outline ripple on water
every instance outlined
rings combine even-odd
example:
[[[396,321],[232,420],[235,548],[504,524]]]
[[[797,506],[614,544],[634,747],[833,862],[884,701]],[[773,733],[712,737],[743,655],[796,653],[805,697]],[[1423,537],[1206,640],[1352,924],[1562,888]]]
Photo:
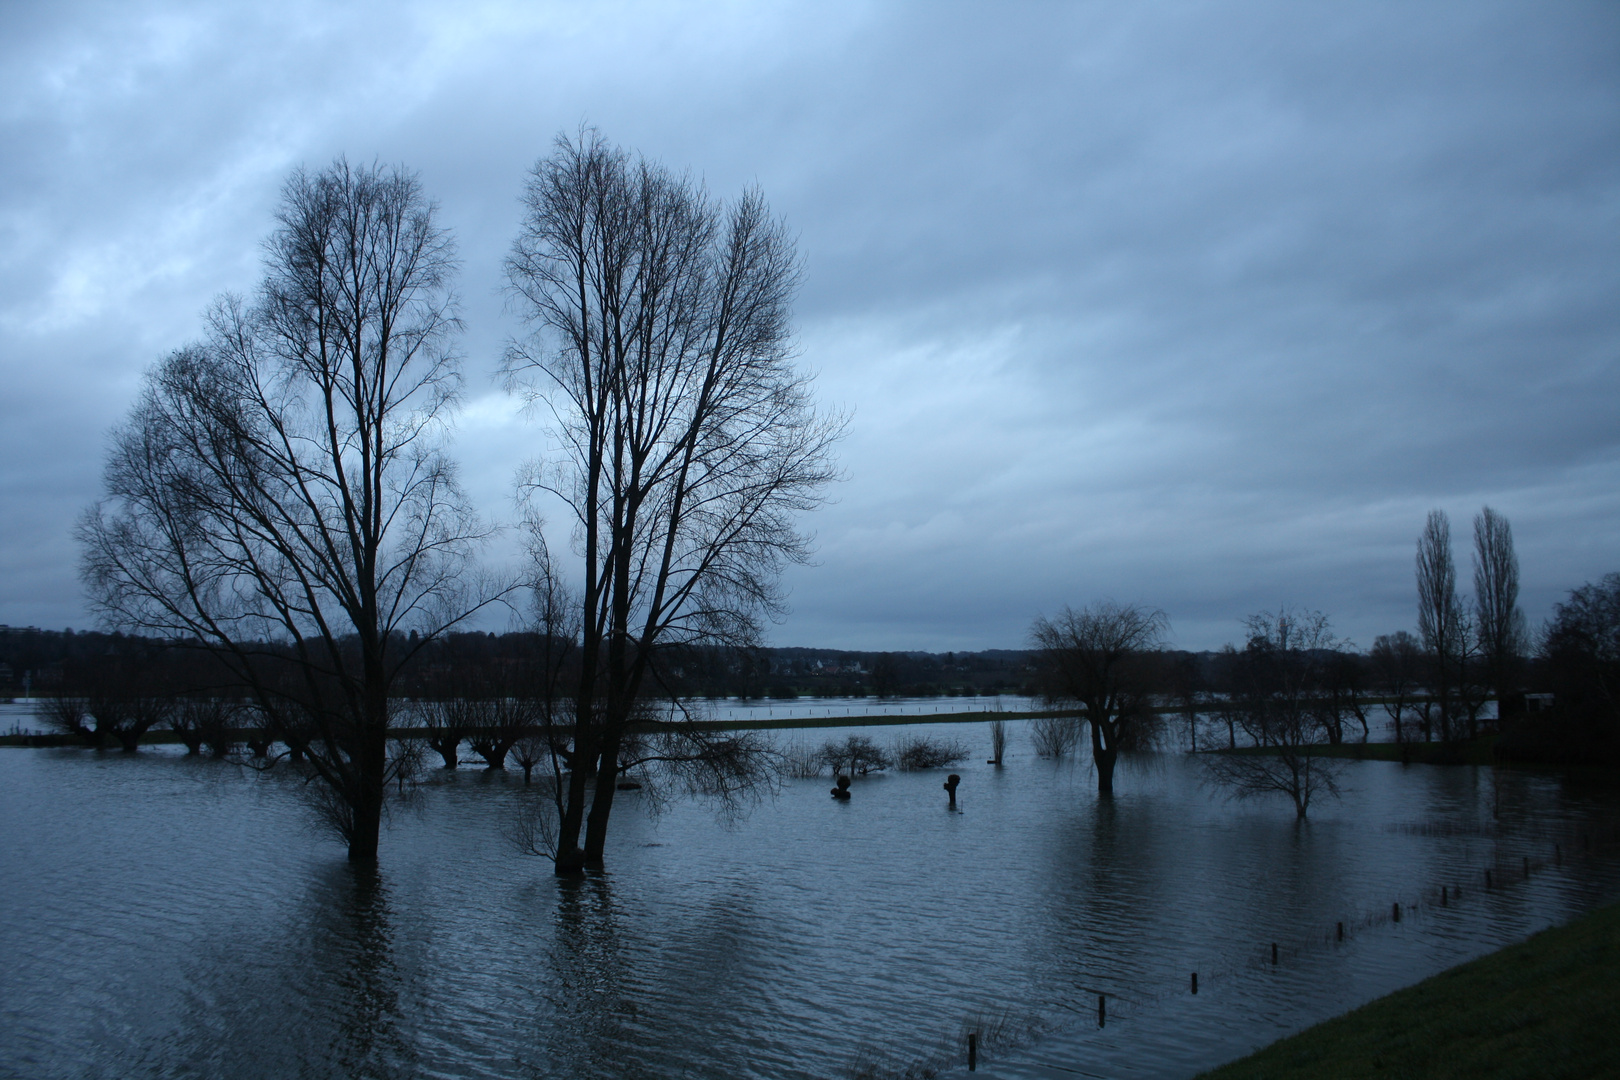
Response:
[[[1554,776],[1356,763],[1344,801],[1320,806],[1303,826],[1280,804],[1227,805],[1201,786],[1196,764],[1175,755],[1123,765],[1113,803],[1098,803],[1087,766],[1014,754],[1003,769],[964,764],[959,813],[947,812],[938,773],[858,778],[849,805],[829,801],[826,780],[792,781],[736,824],[686,803],[649,818],[637,793],[618,806],[607,876],[557,882],[539,861],[508,854],[499,836],[522,779],[461,769],[424,787],[419,810],[396,814],[376,876],[356,875],[337,848],[310,831],[295,779],[157,751],[133,755],[33,750],[0,752],[0,903],[1,1075],[253,1077],[829,1076],[863,1053],[903,1064],[956,1047],[967,1024],[1043,1033],[993,1057],[994,1076],[1183,1076],[1620,895],[1613,847],[1577,854],[1580,833],[1611,835],[1620,807],[1611,793],[1570,790]],[[940,726],[937,731],[973,741],[977,761],[989,750],[984,725]],[[1108,1025],[1096,1027],[1096,994],[1108,994]],[[1448,908],[1438,907],[1439,885],[1464,891]],[[1487,866],[1503,887],[1483,891]],[[1029,746],[1015,723],[1014,750]]]

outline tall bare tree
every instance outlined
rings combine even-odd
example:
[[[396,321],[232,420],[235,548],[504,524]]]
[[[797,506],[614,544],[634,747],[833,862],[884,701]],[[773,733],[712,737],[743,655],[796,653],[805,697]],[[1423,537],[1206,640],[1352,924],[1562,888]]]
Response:
[[[1066,607],[1052,620],[1039,615],[1032,626],[1031,640],[1039,651],[1048,699],[1075,702],[1084,707],[1097,772],[1099,795],[1113,794],[1113,774],[1119,751],[1144,744],[1154,717],[1148,698],[1156,665],[1152,654],[1160,650],[1169,621],[1164,611],[1103,600],[1078,611]]]
[[[1489,685],[1496,696],[1499,717],[1504,715],[1513,692],[1515,678],[1527,644],[1525,617],[1518,606],[1519,570],[1510,523],[1487,505],[1474,520],[1474,581],[1477,631],[1480,651]]]
[[[439,439],[456,401],[461,376],[453,339],[459,328],[450,283],[456,268],[454,246],[413,174],[393,167],[352,167],[341,159],[320,173],[295,172],[284,187],[276,228],[265,245],[265,276],[253,304],[227,295],[209,311],[204,339],[169,356],[149,372],[139,401],[115,436],[104,479],[105,497],[81,520],[82,576],[99,613],[112,623],[210,646],[252,691],[268,728],[298,732],[354,862],[375,861],[389,772],[390,691],[410,655],[487,601],[466,576],[485,529],[464,499]]]
[[[556,866],[563,874],[601,864],[624,743],[645,697],[661,687],[660,650],[671,643],[704,641],[743,645],[756,641],[762,619],[783,610],[778,577],[785,564],[805,560],[809,546],[793,517],[820,504],[820,490],[836,476],[829,449],[843,429],[841,419],[816,413],[807,375],[792,364],[789,315],[800,272],[791,237],[754,189],[724,207],[691,179],[610,145],[594,130],[583,130],[536,164],[525,186],[525,219],[506,266],[512,296],[534,333],[509,347],[506,367],[512,386],[543,407],[561,452],[536,467],[531,483],[566,504],[582,560],[580,664],[567,750],[574,765],[562,798]],[[730,792],[730,781],[707,770],[737,747],[726,740],[699,739],[684,748],[665,742],[662,755]],[[676,724],[669,737],[698,730]],[[733,757],[745,777],[752,767]]]
[[[1457,692],[1462,684],[1464,655],[1469,646],[1464,610],[1456,595],[1456,574],[1452,551],[1449,517],[1439,509],[1430,512],[1417,544],[1416,567],[1419,634],[1429,662],[1429,686],[1443,741],[1451,739]]]

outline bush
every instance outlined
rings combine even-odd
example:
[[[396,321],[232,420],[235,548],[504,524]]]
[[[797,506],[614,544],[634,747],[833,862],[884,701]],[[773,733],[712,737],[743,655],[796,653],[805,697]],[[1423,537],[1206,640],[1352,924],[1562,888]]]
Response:
[[[831,768],[835,775],[841,772],[864,775],[873,770],[882,771],[894,764],[889,755],[867,736],[850,736],[842,743],[828,741],[820,750],[820,761]]]
[[[900,739],[895,746],[895,759],[901,771],[917,771],[944,768],[966,760],[969,751],[966,745],[956,740],[932,739],[920,736],[914,736]]]
[[[781,770],[790,777],[797,779],[807,779],[819,776],[826,763],[824,759],[825,748],[817,749],[796,742],[782,753]]]
[[[1032,740],[1037,754],[1044,758],[1061,758],[1073,750],[1079,739],[1080,723],[1076,718],[1047,716],[1034,719],[1030,726]]]

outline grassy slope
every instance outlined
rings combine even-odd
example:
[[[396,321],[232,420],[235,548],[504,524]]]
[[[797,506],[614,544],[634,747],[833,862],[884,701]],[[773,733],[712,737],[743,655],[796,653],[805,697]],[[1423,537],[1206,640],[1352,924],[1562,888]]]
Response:
[[[1455,968],[1269,1046],[1250,1056],[1203,1075],[1211,1080],[1356,1077],[1579,1078],[1620,1076],[1620,905],[1613,905],[1480,959]]]

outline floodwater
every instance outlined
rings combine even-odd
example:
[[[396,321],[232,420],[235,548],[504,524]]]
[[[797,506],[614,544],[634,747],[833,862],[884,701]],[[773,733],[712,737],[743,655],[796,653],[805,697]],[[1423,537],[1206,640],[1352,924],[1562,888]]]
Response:
[[[559,882],[543,861],[514,854],[501,834],[524,793],[520,774],[434,773],[412,806],[396,811],[374,876],[351,871],[341,849],[309,826],[295,776],[185,758],[167,746],[131,756],[78,750],[0,749],[0,1077],[826,1077],[928,1066],[965,1076],[965,1033],[981,1034],[980,1076],[1185,1076],[1620,896],[1620,796],[1541,773],[1350,763],[1343,800],[1319,804],[1303,826],[1284,802],[1227,803],[1201,785],[1197,761],[1171,753],[1122,764],[1113,801],[1100,804],[1086,762],[1038,760],[1019,721],[1005,767],[989,767],[987,724],[862,729],[880,742],[925,733],[969,741],[956,812],[948,810],[940,772],[859,777],[847,804],[829,799],[830,779],[790,780],[737,821],[683,800],[649,815],[646,792],[621,795],[604,877]],[[840,729],[784,732],[783,742],[816,743],[850,733]]]
[[[778,699],[691,699],[688,704],[700,718],[727,721],[783,721],[806,720],[835,721],[839,718],[881,714],[885,716],[924,716],[936,714],[1013,712],[1028,711],[1045,707],[1039,699],[1015,695],[981,695],[956,697],[947,696],[886,698]]]

